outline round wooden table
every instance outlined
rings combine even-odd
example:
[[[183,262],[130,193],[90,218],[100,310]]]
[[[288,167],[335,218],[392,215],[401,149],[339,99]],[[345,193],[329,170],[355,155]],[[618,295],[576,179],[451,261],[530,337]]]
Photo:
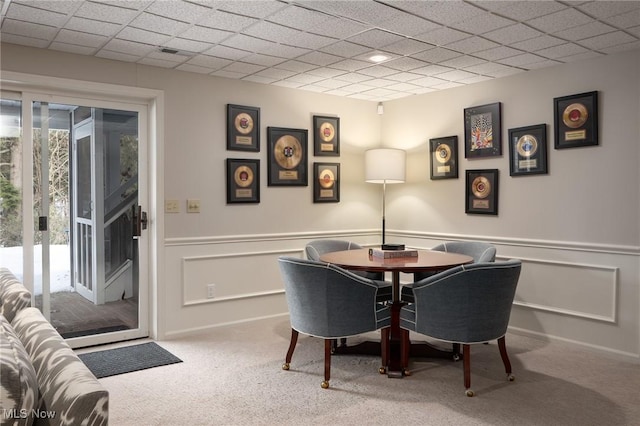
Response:
[[[400,349],[401,334],[399,316],[403,303],[400,299],[400,272],[409,273],[429,271],[437,272],[461,265],[473,262],[473,258],[466,255],[428,250],[417,250],[418,256],[409,257],[384,258],[371,255],[369,249],[359,249],[326,253],[320,256],[321,261],[333,264],[349,270],[380,272],[391,272],[393,290],[391,311],[390,348],[390,355],[387,367],[387,376],[396,378],[403,377],[406,366],[402,365]],[[430,345],[424,344],[419,347],[412,345],[411,350],[412,355],[422,356],[453,357],[453,352],[441,350]],[[336,348],[336,353],[354,353],[358,350],[348,350],[344,347]],[[371,344],[365,347],[371,348]]]

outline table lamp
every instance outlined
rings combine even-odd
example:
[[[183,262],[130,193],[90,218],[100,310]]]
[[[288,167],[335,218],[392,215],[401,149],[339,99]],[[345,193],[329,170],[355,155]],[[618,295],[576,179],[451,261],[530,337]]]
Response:
[[[369,183],[377,183],[383,185],[382,209],[382,244],[385,245],[385,221],[386,199],[386,184],[405,183],[406,155],[405,151],[398,149],[381,148],[369,150],[365,152],[365,181]]]

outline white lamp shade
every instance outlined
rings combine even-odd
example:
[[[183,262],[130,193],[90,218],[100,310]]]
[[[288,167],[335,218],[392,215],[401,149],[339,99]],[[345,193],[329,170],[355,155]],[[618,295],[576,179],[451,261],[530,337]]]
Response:
[[[365,152],[365,181],[371,183],[384,183],[388,184],[395,183],[405,183],[406,155],[405,151],[397,149],[392,149],[382,148],[369,150]]]

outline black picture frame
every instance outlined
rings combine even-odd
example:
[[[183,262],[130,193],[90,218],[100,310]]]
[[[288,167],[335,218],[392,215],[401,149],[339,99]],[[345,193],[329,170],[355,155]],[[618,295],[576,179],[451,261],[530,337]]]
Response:
[[[313,202],[315,203],[340,202],[340,163],[313,162],[314,175],[313,194]]]
[[[267,127],[268,145],[268,186],[308,186],[308,130],[276,127]]]
[[[560,149],[598,145],[598,91],[593,91],[572,95],[554,98],[554,149]]]
[[[458,178],[458,136],[449,136],[447,137],[434,138],[429,140],[430,154],[430,179],[434,180]]]
[[[498,215],[499,169],[481,169],[479,170],[466,170],[466,182],[465,213],[472,214]]]
[[[242,203],[260,203],[260,159],[226,159],[226,200],[227,204]]]
[[[476,158],[498,156],[502,155],[501,124],[501,102],[466,108],[464,110],[465,136],[465,158]]]
[[[256,152],[260,152],[260,108],[256,107],[227,104],[227,150]]]
[[[340,156],[340,117],[322,116],[313,116],[314,152],[314,156]]]
[[[534,125],[510,129],[508,130],[509,140],[510,176],[548,174],[547,143],[547,128],[546,124]]]

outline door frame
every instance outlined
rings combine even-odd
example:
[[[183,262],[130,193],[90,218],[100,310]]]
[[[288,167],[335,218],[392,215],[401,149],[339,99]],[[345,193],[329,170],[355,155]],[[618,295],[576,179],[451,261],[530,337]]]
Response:
[[[164,106],[164,91],[51,77],[7,71],[0,73],[0,89],[22,93],[22,98],[25,121],[23,125],[23,141],[25,152],[33,152],[31,101],[35,100],[95,106],[112,108],[117,105],[135,105],[144,109],[139,126],[141,134],[139,139],[146,139],[147,161],[139,165],[139,176],[145,176],[147,181],[147,194],[143,194],[140,198],[143,208],[148,211],[147,247],[148,259],[146,269],[140,271],[142,281],[147,283],[146,288],[140,287],[140,293],[144,292],[148,301],[145,312],[140,312],[139,329],[116,332],[124,340],[141,337],[137,333],[144,328],[145,334],[154,339],[162,339],[165,334],[162,319],[164,300],[163,274],[160,268],[164,258],[164,213],[161,207],[164,203],[164,130],[163,126]],[[26,225],[34,223],[33,204],[33,196],[30,191],[23,191],[23,241],[34,241],[34,228]],[[33,269],[26,266],[34,263],[33,245],[23,251],[23,262],[25,269],[23,273],[25,286],[33,293]],[[102,335],[74,338],[70,343],[75,347],[107,343]],[[25,155],[23,161],[23,183],[32,180],[33,160],[31,155]]]

